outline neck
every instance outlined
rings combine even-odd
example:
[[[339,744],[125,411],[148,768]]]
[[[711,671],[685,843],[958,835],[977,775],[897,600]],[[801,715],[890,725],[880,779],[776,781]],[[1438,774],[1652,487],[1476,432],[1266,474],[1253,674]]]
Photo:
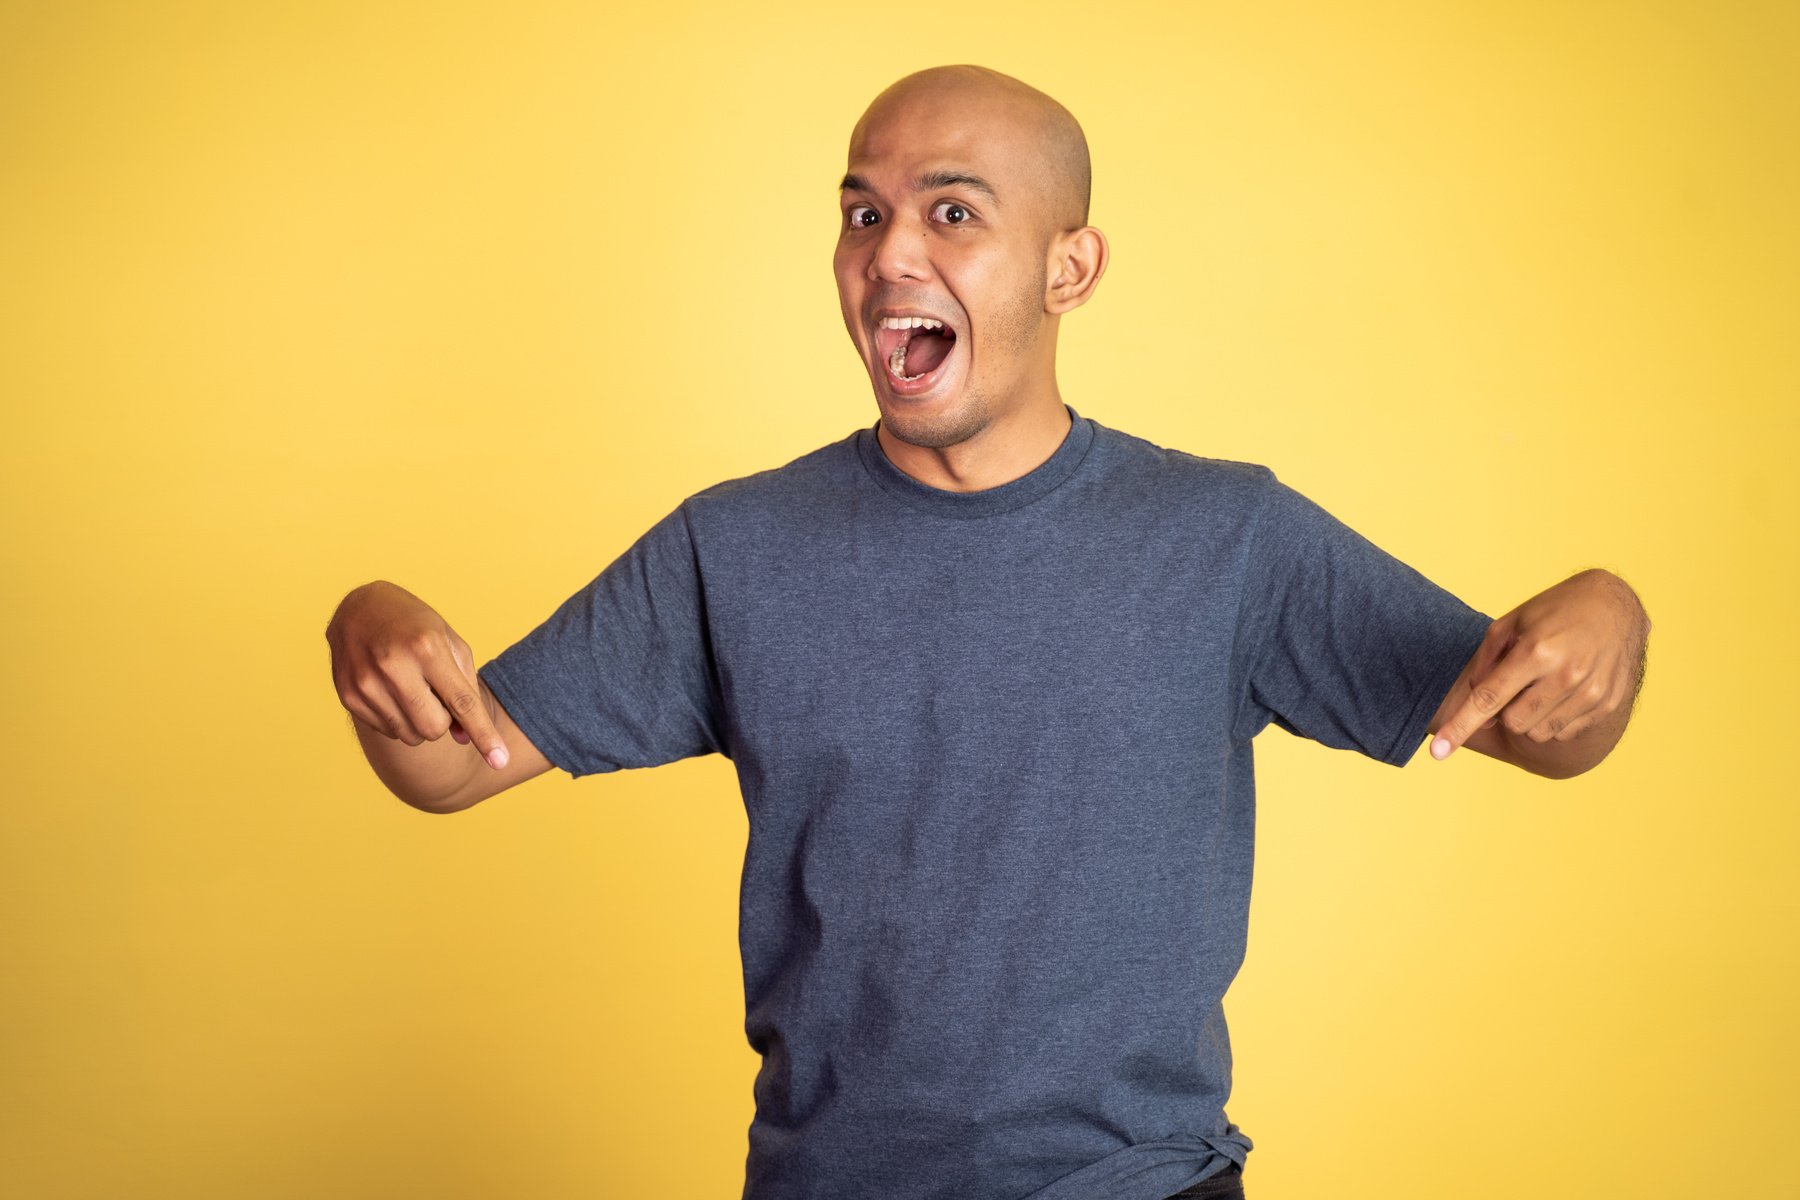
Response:
[[[991,489],[1021,477],[1047,461],[1063,443],[1072,425],[1068,410],[1053,385],[1047,397],[993,421],[968,438],[953,445],[938,448],[918,446],[896,439],[883,421],[877,424],[878,443],[894,466],[925,485],[948,491],[971,492]]]

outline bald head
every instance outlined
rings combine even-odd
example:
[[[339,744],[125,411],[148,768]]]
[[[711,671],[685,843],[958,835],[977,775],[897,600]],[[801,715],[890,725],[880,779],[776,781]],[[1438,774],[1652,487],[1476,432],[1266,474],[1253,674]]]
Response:
[[[1087,225],[1091,192],[1091,168],[1085,135],[1073,115],[1053,98],[1015,78],[984,67],[964,64],[934,67],[905,76],[877,95],[851,133],[850,158],[891,120],[976,119],[990,128],[1005,128],[1028,163],[1045,221],[1058,232]]]
[[[1067,431],[1069,419],[1054,377],[1059,318],[1087,301],[1105,270],[1108,246],[1101,231],[1088,224],[1089,160],[1082,128],[1061,104],[1019,80],[985,68],[958,64],[904,76],[877,96],[854,127],[839,196],[840,226],[832,260],[845,326],[870,375],[882,417],[879,436],[890,456],[925,453],[924,467],[967,488],[971,474],[947,468],[943,453],[1005,428],[977,458],[989,463],[996,447],[1050,443]]]

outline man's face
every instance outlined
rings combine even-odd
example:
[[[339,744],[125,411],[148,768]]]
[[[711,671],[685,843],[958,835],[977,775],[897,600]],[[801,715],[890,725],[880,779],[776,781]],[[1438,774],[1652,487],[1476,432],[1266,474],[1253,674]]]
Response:
[[[1046,226],[1031,159],[1031,125],[1003,105],[950,94],[878,101],[852,137],[834,265],[845,325],[869,372],[885,430],[900,440],[920,446],[943,447],[962,442],[1054,386],[1054,339],[1045,336]]]

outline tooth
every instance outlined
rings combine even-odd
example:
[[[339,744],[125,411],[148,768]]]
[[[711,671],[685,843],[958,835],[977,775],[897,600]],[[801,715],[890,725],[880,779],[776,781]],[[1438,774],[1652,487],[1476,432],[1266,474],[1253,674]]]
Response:
[[[878,328],[889,330],[923,329],[940,330],[944,328],[944,323],[937,318],[915,317],[883,317],[878,320]]]

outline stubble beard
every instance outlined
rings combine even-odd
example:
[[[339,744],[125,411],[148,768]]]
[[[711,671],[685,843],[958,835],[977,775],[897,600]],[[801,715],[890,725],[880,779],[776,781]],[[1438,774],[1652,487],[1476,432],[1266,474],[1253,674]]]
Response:
[[[913,413],[895,413],[884,410],[881,421],[889,435],[902,442],[922,448],[940,449],[962,443],[980,432],[990,423],[991,413],[986,396],[978,391],[970,391],[956,410],[934,417]]]

